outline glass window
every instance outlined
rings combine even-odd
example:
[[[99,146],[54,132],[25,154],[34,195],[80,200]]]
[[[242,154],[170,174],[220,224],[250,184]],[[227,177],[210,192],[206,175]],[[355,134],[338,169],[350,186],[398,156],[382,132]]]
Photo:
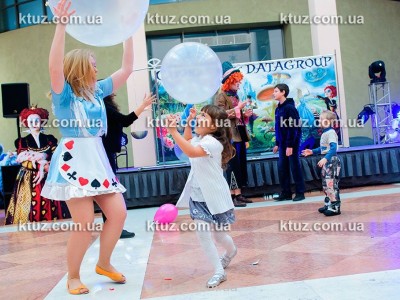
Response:
[[[48,9],[44,10],[46,0],[0,0],[0,32],[8,31],[32,25],[39,24],[42,20],[42,15],[49,15],[45,13],[51,11]]]
[[[50,8],[50,6],[46,6],[46,15],[48,16],[48,20],[51,20],[53,17],[54,16]]]
[[[162,60],[169,50],[175,46],[181,43],[182,40],[180,35],[172,35],[174,36],[157,37],[159,38],[149,39],[147,40],[148,48],[148,53],[149,59],[153,58],[157,58],[161,60]]]
[[[270,44],[270,58],[271,60],[284,58],[284,49],[283,38],[283,34],[281,29],[276,29],[272,30],[268,30],[268,36]]]
[[[15,7],[11,7],[2,11],[2,18],[0,18],[0,26],[1,32],[12,30],[17,28],[17,24],[16,11]]]
[[[19,5],[19,17],[30,16],[30,20],[25,18],[23,23],[20,19],[19,24],[21,28],[33,25],[38,24],[42,21],[43,11],[42,4],[42,0],[36,0],[28,2],[27,2],[23,4]]]
[[[9,6],[14,5],[14,0],[2,0],[4,1],[0,1],[0,8],[4,8]]]
[[[250,31],[246,30],[233,30],[235,31],[230,30],[228,31],[217,31],[217,35],[221,36],[228,35],[245,34],[246,34]]]
[[[250,48],[250,61],[260,61],[264,60],[269,59],[270,55],[270,42],[268,38],[268,30],[264,29],[256,29],[251,31],[250,36],[251,34],[251,40],[253,41]]]

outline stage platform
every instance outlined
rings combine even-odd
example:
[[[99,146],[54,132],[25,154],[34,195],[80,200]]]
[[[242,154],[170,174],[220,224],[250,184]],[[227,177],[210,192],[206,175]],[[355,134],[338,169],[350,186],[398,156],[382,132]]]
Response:
[[[124,194],[128,208],[158,206],[167,203],[175,203],[183,189],[190,170],[189,163],[171,165],[137,168],[118,169],[118,176],[121,182],[128,191]],[[342,162],[340,188],[344,188],[400,182],[400,144],[387,144],[344,148],[340,148],[338,152]],[[270,155],[249,158],[247,166],[248,174],[248,186],[242,191],[245,196],[269,196],[279,192],[278,155]],[[320,169],[317,165],[322,156],[301,157],[301,163],[306,184],[306,191],[321,190]]]

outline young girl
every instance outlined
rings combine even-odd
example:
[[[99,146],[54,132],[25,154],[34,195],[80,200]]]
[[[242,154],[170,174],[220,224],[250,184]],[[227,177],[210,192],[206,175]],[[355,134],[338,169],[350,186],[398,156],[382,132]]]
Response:
[[[341,161],[337,155],[338,137],[333,127],[333,123],[336,119],[336,115],[334,112],[326,110],[321,113],[320,118],[320,125],[323,129],[323,133],[320,142],[320,147],[312,150],[308,149],[301,151],[304,156],[316,154],[325,154],[325,157],[318,162],[318,166],[323,168],[322,169],[321,173],[323,189],[326,196],[325,199],[325,205],[318,210],[320,213],[324,213],[325,216],[333,216],[341,214],[340,207],[341,202],[340,200],[338,183],[341,165]]]
[[[223,168],[234,154],[234,148],[230,145],[231,133],[227,114],[224,109],[213,105],[206,105],[197,117],[195,131],[198,136],[192,138],[191,124],[196,115],[196,111],[193,107],[188,118],[183,137],[177,132],[176,117],[171,116],[167,119],[169,124],[168,131],[185,154],[190,158],[191,170],[183,192],[177,204],[178,207],[189,207],[191,216],[197,224],[197,235],[202,247],[215,269],[215,273],[207,282],[207,287],[214,288],[227,279],[225,269],[236,254],[237,250],[231,237],[225,232],[221,230],[224,225],[232,224],[235,220],[234,207],[231,199],[229,187],[223,175]],[[216,246],[211,236],[224,247],[226,251],[220,259]]]
[[[81,225],[82,230],[71,232],[67,247],[68,280],[67,287],[70,294],[85,294],[89,292],[88,288],[80,282],[80,267],[85,253],[91,241],[91,233],[88,226],[94,221],[94,213],[93,200],[95,200],[107,218],[100,236],[100,252],[95,272],[106,276],[117,283],[125,283],[125,277],[112,266],[110,261],[113,250],[120,236],[126,216],[126,208],[122,193],[126,190],[118,181],[109,164],[102,142],[101,137],[107,130],[107,121],[103,98],[114,92],[127,80],[133,69],[133,46],[131,37],[124,44],[122,67],[106,79],[97,82],[96,77],[97,70],[95,57],[90,51],[78,49],[71,51],[64,56],[65,34],[66,24],[57,23],[49,58],[49,65],[53,111],[60,122],[61,141],[53,155],[47,179],[42,191],[42,196],[56,200],[65,200],[74,222]],[[70,11],[71,1],[61,0],[54,9],[55,15],[64,20],[72,15],[75,11]]]

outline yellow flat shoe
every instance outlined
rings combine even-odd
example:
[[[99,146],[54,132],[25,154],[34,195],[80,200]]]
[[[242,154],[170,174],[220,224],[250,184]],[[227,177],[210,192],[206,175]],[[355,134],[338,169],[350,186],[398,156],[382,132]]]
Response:
[[[96,265],[96,269],[95,270],[97,274],[106,276],[108,277],[112,280],[118,283],[124,284],[126,282],[126,278],[125,277],[122,273],[116,272],[110,272],[103,269]]]
[[[89,292],[89,290],[85,285],[81,284],[78,288],[72,289],[69,288],[69,285],[67,281],[67,288],[70,294],[75,295],[88,294]]]

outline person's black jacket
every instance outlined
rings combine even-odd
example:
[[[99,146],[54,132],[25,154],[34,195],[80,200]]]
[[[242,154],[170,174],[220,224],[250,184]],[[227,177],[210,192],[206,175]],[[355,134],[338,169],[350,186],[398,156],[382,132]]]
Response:
[[[278,105],[275,111],[275,127],[276,141],[276,145],[280,147],[287,147],[291,148],[295,146],[300,144],[301,136],[301,120],[298,112],[295,106],[295,101],[291,98],[287,98],[283,103]]]
[[[108,127],[106,135],[102,137],[103,139],[103,143],[106,153],[117,153],[121,151],[121,142],[123,130],[123,127],[128,127],[138,118],[134,112],[129,113],[131,114],[125,115],[123,114],[106,102],[104,102],[106,110],[107,118],[107,123]]]

